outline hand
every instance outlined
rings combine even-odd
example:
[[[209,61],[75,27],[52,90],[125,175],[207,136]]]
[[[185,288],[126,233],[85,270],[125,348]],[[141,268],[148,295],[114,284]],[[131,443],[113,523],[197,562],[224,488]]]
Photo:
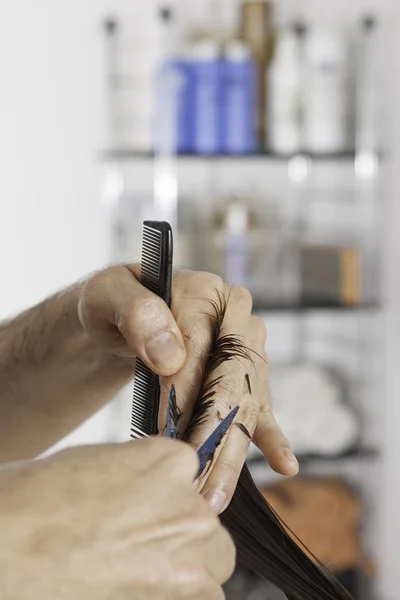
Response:
[[[1,600],[53,600],[86,600],[93,597],[99,600],[165,600],[189,598],[195,600],[224,600],[221,586],[232,574],[235,562],[235,550],[232,540],[207,503],[194,489],[192,483],[199,462],[195,453],[186,443],[159,438],[154,438],[121,445],[77,447],[35,462],[17,462],[0,469],[0,525],[3,541],[0,547]]]
[[[82,324],[92,337],[111,351],[124,357],[138,356],[156,373],[163,377],[163,387],[160,421],[164,425],[168,390],[172,382],[176,387],[179,407],[183,414],[183,427],[187,424],[201,385],[212,339],[213,323],[211,301],[216,301],[218,292],[229,298],[223,333],[238,336],[249,349],[251,360],[235,360],[222,365],[214,375],[222,374],[223,378],[216,389],[215,403],[204,425],[197,430],[191,440],[195,448],[199,447],[218,424],[218,419],[229,413],[229,406],[241,405],[236,421],[244,425],[274,470],[285,475],[295,475],[299,466],[291,452],[289,444],[277,425],[271,409],[268,384],[268,361],[265,353],[266,331],[261,319],[251,314],[253,302],[248,291],[242,288],[226,286],[218,276],[200,272],[174,271],[171,312],[163,301],[147,290],[139,283],[140,265],[109,268],[94,276],[84,286],[79,306]],[[248,450],[249,440],[242,430],[234,426],[221,446],[213,466],[199,481],[199,488],[218,513],[227,507],[233,494]],[[247,374],[250,382],[250,391],[244,381]]]

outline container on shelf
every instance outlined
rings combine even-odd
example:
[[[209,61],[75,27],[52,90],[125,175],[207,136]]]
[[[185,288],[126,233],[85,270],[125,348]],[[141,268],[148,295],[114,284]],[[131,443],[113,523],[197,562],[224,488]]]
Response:
[[[207,239],[204,235],[203,252],[203,269],[220,274],[230,285],[243,285],[249,289],[253,296],[254,304],[259,306],[276,305],[281,301],[280,270],[281,237],[279,217],[274,203],[266,201],[261,202],[245,195],[233,194],[227,198],[222,197],[218,199],[214,210],[206,222]]]
[[[266,71],[268,63],[270,59],[272,46],[272,20],[273,16],[272,3],[261,0],[242,0],[240,11],[240,23],[241,37],[251,50],[252,55],[255,62],[257,83],[256,124],[258,143],[259,147],[263,147],[265,142],[266,133],[266,122],[265,113],[267,105],[268,92],[266,86]]]
[[[379,140],[377,134],[378,100],[377,61],[378,54],[377,39],[377,18],[372,15],[366,15],[362,20],[358,40],[357,54],[356,91],[356,149],[358,156],[358,175],[367,176],[375,173],[376,167],[375,163]]]
[[[360,259],[359,250],[353,246],[344,246],[308,244],[303,244],[300,249],[300,261],[302,288],[302,303],[309,304],[356,306],[361,304]]]
[[[254,152],[257,146],[255,114],[256,106],[256,76],[255,65],[248,46],[239,40],[232,40],[226,45],[222,67],[222,128],[221,151],[227,154],[248,154]]]
[[[274,55],[267,73],[267,90],[268,98],[266,114],[267,118],[267,130],[266,147],[274,152],[284,154],[291,154],[299,151],[302,145],[304,66],[303,40],[305,29],[304,25],[298,24],[282,30],[278,35],[275,47]]]
[[[351,120],[350,115],[348,48],[345,39],[342,34],[334,30],[311,29],[307,34],[305,48],[306,67],[304,81],[304,145],[306,150],[318,153],[340,152],[347,150],[352,146],[352,137],[350,133]]]
[[[116,209],[113,223],[114,259],[120,262],[140,262],[141,258],[142,238],[142,223],[146,220],[155,220],[159,218],[155,213],[153,198],[147,194],[139,195],[132,193],[123,193]],[[194,269],[198,268],[200,263],[199,258],[198,216],[196,206],[190,199],[181,197],[178,204],[177,229],[174,233],[174,266],[178,268],[185,268]]]
[[[168,151],[174,153],[192,153],[195,149],[194,112],[193,106],[194,102],[194,73],[190,61],[183,59],[174,59],[164,63],[158,73],[158,80],[156,85],[158,112],[154,120],[155,124],[153,146],[156,151]]]
[[[210,38],[195,42],[191,49],[191,68],[193,72],[194,87],[193,98],[193,109],[194,149],[195,153],[208,155],[217,154],[221,151],[221,125],[222,103],[222,64],[219,45],[216,40]]]

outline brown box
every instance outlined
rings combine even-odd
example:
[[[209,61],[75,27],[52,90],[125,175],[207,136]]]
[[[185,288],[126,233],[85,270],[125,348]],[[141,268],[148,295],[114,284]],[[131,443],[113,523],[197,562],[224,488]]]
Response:
[[[302,300],[305,304],[345,305],[350,306],[358,305],[361,299],[360,270],[359,251],[354,247],[309,245],[301,247],[301,262]]]

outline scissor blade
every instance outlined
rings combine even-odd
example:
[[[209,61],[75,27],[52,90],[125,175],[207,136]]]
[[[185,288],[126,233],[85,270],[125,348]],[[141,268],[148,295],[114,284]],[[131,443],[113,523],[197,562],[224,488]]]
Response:
[[[176,386],[172,385],[170,391],[168,405],[166,426],[164,434],[167,438],[178,439],[178,426],[181,415],[178,410],[176,400],[176,394],[175,387]]]
[[[209,461],[212,460],[215,452],[224,437],[227,433],[240,407],[236,406],[218,426],[200,448],[197,453],[200,460],[200,466],[195,478],[196,480],[203,471]]]

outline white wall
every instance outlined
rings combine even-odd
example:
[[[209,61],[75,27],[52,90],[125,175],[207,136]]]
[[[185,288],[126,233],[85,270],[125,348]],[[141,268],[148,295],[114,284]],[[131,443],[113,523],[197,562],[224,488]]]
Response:
[[[104,218],[99,199],[100,182],[97,155],[104,142],[103,44],[99,20],[107,5],[113,6],[117,3],[100,0],[70,1],[38,0],[32,3],[28,0],[1,0],[0,5],[0,64],[1,82],[0,105],[0,271],[2,279],[0,299],[0,317],[16,312],[57,288],[104,264],[108,257]]]

